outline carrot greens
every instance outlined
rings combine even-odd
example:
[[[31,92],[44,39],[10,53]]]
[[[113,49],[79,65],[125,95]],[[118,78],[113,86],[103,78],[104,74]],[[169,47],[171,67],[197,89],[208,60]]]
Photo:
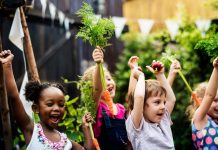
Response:
[[[81,16],[81,22],[83,26],[80,29],[76,36],[77,38],[80,37],[85,41],[89,41],[90,45],[95,46],[93,47],[99,46],[102,48],[103,48],[110,45],[108,42],[108,39],[111,38],[114,33],[115,26],[111,18],[107,19],[108,18],[102,18],[98,19],[94,13],[92,7],[88,4],[84,2],[82,8],[76,13],[80,18]]]

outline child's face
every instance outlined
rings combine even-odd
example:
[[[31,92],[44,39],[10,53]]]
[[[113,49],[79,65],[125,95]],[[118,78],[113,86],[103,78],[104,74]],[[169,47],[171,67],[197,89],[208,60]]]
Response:
[[[42,123],[48,127],[52,128],[56,128],[61,120],[63,116],[65,109],[65,101],[63,92],[59,89],[54,87],[50,87],[48,88],[43,90],[40,95],[38,109],[39,115],[41,122]]]
[[[115,83],[110,74],[110,73],[107,72],[105,75],[106,85],[108,87],[106,87],[108,91],[109,91],[112,98],[116,95],[115,94],[116,87]]]
[[[161,120],[165,112],[165,107],[166,99],[165,95],[161,95],[163,96],[152,96],[147,99],[145,103],[146,103],[144,107],[144,117],[146,121],[153,123],[160,123]]]
[[[216,95],[216,96],[212,103],[210,108],[209,109],[208,114],[217,121],[217,124],[218,122],[217,119],[218,121],[218,91]]]

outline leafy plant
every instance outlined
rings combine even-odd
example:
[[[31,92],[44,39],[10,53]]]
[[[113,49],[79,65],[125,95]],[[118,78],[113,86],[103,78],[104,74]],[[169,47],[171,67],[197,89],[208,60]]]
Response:
[[[63,128],[64,132],[66,133],[69,138],[77,142],[82,142],[84,140],[83,135],[83,134],[80,129],[80,127],[82,123],[82,119],[81,119],[84,114],[85,107],[78,107],[78,103],[79,97],[78,97],[71,99],[70,98],[67,94],[65,97],[66,103],[65,102],[66,108],[66,110],[63,117],[63,122],[59,123],[60,128]],[[79,108],[74,108],[77,107]]]
[[[201,50],[206,52],[208,55],[209,56],[213,58],[211,59],[213,59],[218,56],[218,42],[217,44],[218,38],[218,34],[216,34],[200,41],[196,44],[195,49]]]
[[[90,112],[92,114],[93,118],[96,116],[96,103],[93,102],[92,93],[92,82],[90,81],[85,81],[81,80],[77,83],[79,90],[80,88],[81,95],[81,99],[86,109],[86,111]]]
[[[80,29],[76,36],[77,38],[80,37],[85,41],[89,41],[90,44],[95,47],[99,45],[102,49],[103,48],[109,45],[108,43],[108,39],[113,35],[115,27],[113,23],[111,18],[109,19],[105,18],[97,19],[93,12],[93,11],[92,7],[88,4],[84,2],[82,7],[76,14],[80,17],[82,18],[81,22],[83,25]]]

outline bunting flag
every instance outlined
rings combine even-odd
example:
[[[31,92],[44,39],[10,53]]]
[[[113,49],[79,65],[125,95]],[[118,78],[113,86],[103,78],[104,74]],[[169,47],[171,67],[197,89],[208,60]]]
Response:
[[[22,51],[22,52],[24,56],[23,47],[23,39],[24,35],[21,23],[20,11],[19,8],[17,8],[15,14],[12,24],[11,29],[9,35],[9,40]],[[19,95],[23,105],[24,105],[25,110],[30,117],[32,118],[32,107],[31,109],[32,103],[27,102],[23,94],[24,94],[24,90],[25,86],[28,81],[26,66],[25,56],[24,58],[23,56],[24,60],[25,75],[24,77],[20,91],[20,93]]]
[[[67,18],[65,18],[64,22],[64,26],[66,31],[65,38],[68,39],[70,38],[71,34],[71,32],[69,30],[70,20]]]
[[[42,7],[42,17],[44,18],[45,17],[45,13],[47,5],[47,0],[40,0]]]
[[[51,16],[52,21],[54,21],[56,14],[56,6],[52,3],[50,1],[49,5],[49,9]]]
[[[148,35],[154,23],[154,21],[150,19],[139,19],[138,22],[140,30],[143,34]]]
[[[178,31],[179,27],[179,23],[177,21],[171,20],[166,20],[165,22],[168,30],[170,34],[172,40],[175,40],[175,37]]]
[[[126,23],[126,18],[122,17],[112,17],[112,20],[115,25],[115,35],[118,39],[119,38],[121,34]]]
[[[95,16],[96,20],[97,21],[93,23],[95,23],[99,22],[98,21],[101,17],[101,15],[100,14],[96,14]]]
[[[197,28],[201,31],[202,35],[202,37],[204,37],[206,32],[209,28],[211,23],[211,20],[205,20],[201,19],[203,20],[197,20],[195,21]]]
[[[64,13],[62,11],[58,11],[58,16],[60,25],[63,25],[65,17]]]

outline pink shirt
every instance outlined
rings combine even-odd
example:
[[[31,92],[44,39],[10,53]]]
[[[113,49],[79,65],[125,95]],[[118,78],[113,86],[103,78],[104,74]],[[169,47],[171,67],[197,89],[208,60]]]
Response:
[[[100,100],[98,105],[96,117],[96,122],[93,126],[94,133],[95,137],[99,137],[101,133],[101,127],[103,119],[102,108],[103,107],[105,109],[108,116],[111,117],[111,115],[109,111],[109,109],[105,103],[101,101]],[[125,116],[125,107],[121,104],[117,103],[115,104],[117,108],[117,115],[116,113],[115,118],[119,119],[123,119]]]

